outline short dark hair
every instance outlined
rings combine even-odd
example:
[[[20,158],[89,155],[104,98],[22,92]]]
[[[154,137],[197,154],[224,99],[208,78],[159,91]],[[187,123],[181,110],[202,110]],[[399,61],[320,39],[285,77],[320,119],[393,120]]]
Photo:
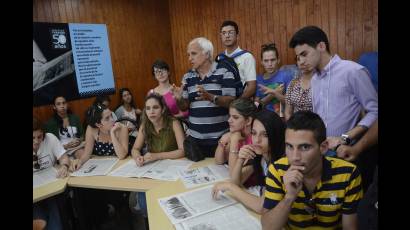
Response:
[[[221,31],[223,27],[228,26],[233,26],[235,28],[236,34],[239,34],[239,29],[237,23],[231,20],[225,20],[222,24],[220,28]]]
[[[319,115],[310,111],[298,111],[291,116],[287,122],[287,129],[291,129],[296,131],[301,130],[307,130],[312,131],[317,142],[319,144],[326,140],[326,129],[325,125],[323,121]]]
[[[105,101],[111,102],[111,100],[109,96],[110,95],[97,95],[93,103],[94,104],[103,104],[104,100]]]
[[[152,70],[152,74],[153,76],[155,75],[154,70],[154,68],[161,69],[166,69],[169,73],[169,69],[170,69],[168,64],[164,61],[160,59],[157,59],[153,64],[151,70]]]
[[[277,58],[279,58],[279,55],[278,50],[275,44],[276,43],[266,43],[261,46],[261,60],[263,57],[263,53],[267,52],[268,51],[274,51],[276,55]]]
[[[306,44],[314,48],[318,47],[317,46],[320,42],[324,42],[326,45],[326,49],[329,53],[331,51],[330,50],[328,38],[326,34],[323,30],[316,26],[306,26],[297,31],[292,37],[289,43],[289,48],[294,48],[298,45],[302,45]]]
[[[103,104],[101,103],[97,103],[92,105],[88,108],[86,115],[86,120],[88,125],[94,128],[97,128],[96,123],[101,123],[103,111],[108,108]]]

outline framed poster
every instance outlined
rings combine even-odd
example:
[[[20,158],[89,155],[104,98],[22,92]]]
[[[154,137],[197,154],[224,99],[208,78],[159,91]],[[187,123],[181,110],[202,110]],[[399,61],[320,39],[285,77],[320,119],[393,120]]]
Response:
[[[67,100],[71,100],[103,94],[110,94],[115,93],[115,86],[112,68],[106,25],[101,24],[49,23],[33,22],[33,106],[51,104],[54,97],[58,95],[64,96]]]

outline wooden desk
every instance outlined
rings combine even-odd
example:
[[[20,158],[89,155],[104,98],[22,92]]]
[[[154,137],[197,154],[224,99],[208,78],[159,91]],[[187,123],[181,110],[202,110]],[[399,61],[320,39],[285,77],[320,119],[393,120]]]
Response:
[[[191,190],[197,189],[200,187],[196,187],[191,189],[186,189],[183,183],[180,179],[178,181],[172,182],[170,181],[164,182],[160,185],[146,192],[147,205],[149,226],[150,230],[170,230],[174,229],[172,224],[160,206],[159,207],[158,198],[166,197]],[[207,159],[195,163],[189,168],[196,168],[206,166],[214,163],[214,158],[205,158]],[[259,219],[260,219],[260,215],[257,214],[252,211],[250,211],[251,214]]]
[[[91,176],[89,177],[70,177],[67,184],[71,187],[79,187],[84,188],[103,189],[112,190],[127,191],[133,191],[144,192],[165,182],[163,181],[144,178],[127,178],[123,177],[103,176]],[[130,157],[126,157],[128,158],[121,160],[115,165],[111,171],[114,170],[130,160],[134,160]],[[92,157],[95,158],[100,158],[98,157]]]
[[[65,189],[67,185],[67,182],[69,178],[67,177],[68,178],[60,179],[59,180],[48,184],[44,185],[37,188],[33,189],[33,203],[35,203],[44,199],[51,197],[60,193],[64,192]]]

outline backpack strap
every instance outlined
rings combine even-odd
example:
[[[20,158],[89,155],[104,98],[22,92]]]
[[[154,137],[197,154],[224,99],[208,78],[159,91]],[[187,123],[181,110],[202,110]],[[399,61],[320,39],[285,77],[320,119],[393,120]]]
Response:
[[[232,59],[233,57],[233,59],[245,53],[246,53],[250,52],[246,50],[241,50],[243,51],[238,52],[231,56]]]

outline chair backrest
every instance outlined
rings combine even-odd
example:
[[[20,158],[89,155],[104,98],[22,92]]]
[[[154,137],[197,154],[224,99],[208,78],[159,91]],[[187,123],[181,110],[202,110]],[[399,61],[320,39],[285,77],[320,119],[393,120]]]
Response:
[[[367,53],[363,53],[359,58],[358,63],[367,68],[370,74],[371,80],[377,92],[378,90],[378,52],[365,52]]]

